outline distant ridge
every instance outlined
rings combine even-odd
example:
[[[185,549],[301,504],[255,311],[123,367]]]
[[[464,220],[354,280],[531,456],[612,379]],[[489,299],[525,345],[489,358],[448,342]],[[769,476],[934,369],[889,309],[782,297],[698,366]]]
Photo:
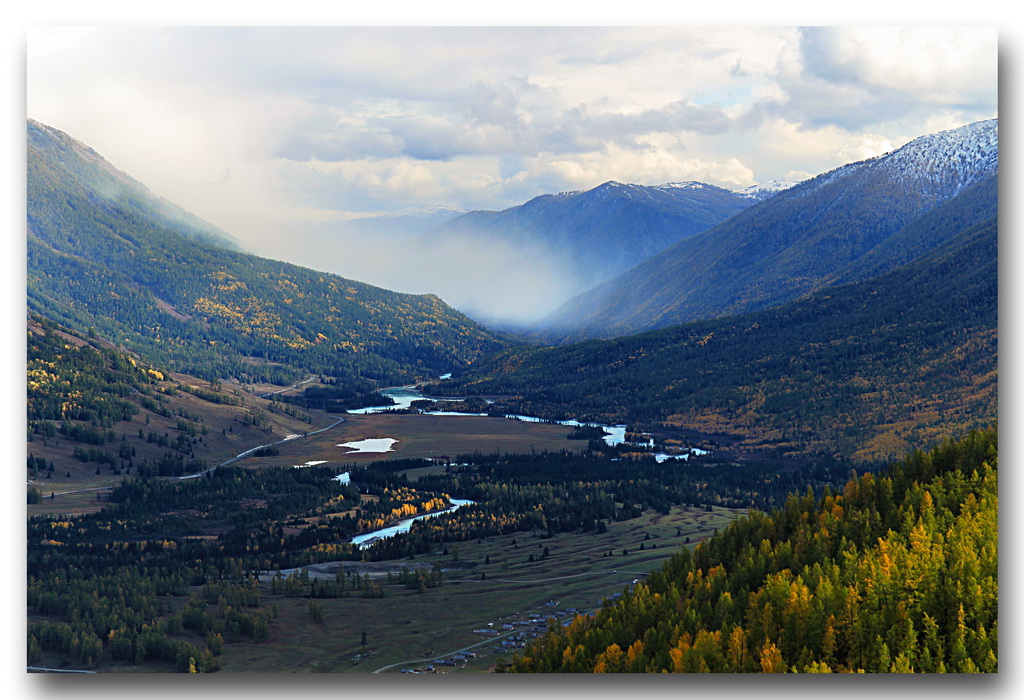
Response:
[[[699,321],[607,340],[591,340],[555,347],[513,348],[479,361],[429,391],[459,395],[510,396],[502,410],[530,415],[648,426],[668,425],[704,433],[737,435],[737,445],[766,456],[839,455],[867,461],[893,457],[946,436],[988,424],[997,417],[998,325],[998,226],[994,217],[950,233],[943,244],[914,261],[867,280],[825,288],[803,299],[743,315]]]
[[[565,286],[581,291],[622,272],[680,240],[720,223],[754,203],[750,197],[712,185],[694,182],[647,186],[609,181],[589,190],[564,192],[538,196],[521,205],[498,211],[477,210],[461,215],[425,234],[419,240],[422,250],[429,250],[431,246],[442,248],[462,240],[478,244],[493,244],[509,251],[522,251],[522,259],[503,263],[529,265],[534,257],[541,256],[568,281]]]
[[[993,119],[915,139],[900,149],[877,158],[850,164],[787,188],[716,226],[681,241],[617,277],[575,297],[538,324],[538,332],[551,341],[566,342],[591,337],[612,337],[704,318],[715,318],[779,305],[839,281],[855,281],[905,263],[933,249],[946,239],[931,232],[943,228],[915,226],[916,222],[944,202],[963,195],[961,206],[977,222],[995,214],[998,167],[998,123]],[[981,197],[987,204],[966,203],[967,199]]]
[[[97,201],[106,201],[109,205],[122,207],[158,221],[162,225],[184,237],[199,240],[232,250],[243,250],[241,243],[228,233],[192,214],[166,199],[155,195],[143,184],[113,166],[90,147],[65,133],[29,118],[27,131],[29,147],[43,149],[51,154],[51,162],[79,185],[92,187]],[[104,187],[95,187],[101,181]]]

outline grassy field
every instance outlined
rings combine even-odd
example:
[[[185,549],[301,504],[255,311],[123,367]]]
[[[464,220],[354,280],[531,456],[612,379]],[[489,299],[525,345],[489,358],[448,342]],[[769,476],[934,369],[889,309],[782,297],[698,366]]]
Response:
[[[500,418],[383,413],[364,415],[346,415],[344,423],[322,434],[280,445],[279,454],[271,457],[249,457],[237,463],[242,467],[287,466],[322,460],[342,466],[366,464],[378,460],[437,457],[447,455],[454,458],[457,454],[507,452],[524,452],[550,450],[579,450],[586,447],[586,442],[569,440],[565,438],[572,429],[565,426],[511,420]],[[357,440],[387,437],[398,439],[391,452],[353,455],[336,445]]]
[[[741,515],[739,510],[675,507],[666,516],[652,511],[630,521],[610,523],[602,534],[561,534],[550,538],[527,532],[438,546],[437,551],[412,560],[342,563],[344,572],[366,573],[385,585],[384,598],[363,598],[358,590],[346,598],[318,599],[325,621],[316,624],[308,613],[309,600],[270,593],[269,577],[263,584],[261,604],[279,608],[268,641],[226,643],[222,660],[223,672],[397,672],[430,664],[431,660],[467,648],[478,655],[459,667],[437,666],[437,672],[462,673],[486,671],[512,650],[494,651],[498,641],[473,630],[496,629],[532,614],[564,620],[571,616],[567,610],[592,611],[606,598],[623,591],[682,546],[692,546]],[[204,412],[207,433],[202,444],[212,466],[242,451],[296,433],[304,436],[278,445],[278,455],[245,458],[236,464],[247,467],[288,466],[323,460],[344,469],[382,459],[425,458],[470,453],[519,452],[584,448],[586,443],[566,439],[569,427],[482,417],[394,414],[348,415],[342,423],[322,433],[306,435],[334,420],[312,411],[310,424],[270,412],[264,430],[239,423],[239,414],[248,408],[266,408],[266,401],[243,392],[245,407],[215,406]],[[96,476],[95,466],[70,461],[62,452],[71,448],[49,441],[55,457],[65,456],[56,475],[39,486],[45,493],[43,503],[29,507],[29,513],[85,513],[104,505],[96,496],[121,478],[105,472]],[[399,573],[403,567],[432,566],[438,562],[445,573],[442,585],[421,592],[386,583],[387,572]],[[346,455],[338,443],[381,437],[397,438],[393,453]],[[173,431],[172,419],[142,412],[135,422],[146,429]],[[108,666],[100,671],[167,671],[153,663],[142,667]],[[196,397],[179,393],[171,407],[199,408]],[[406,471],[411,480],[444,468],[426,464]],[[161,600],[167,614],[183,604],[187,596]],[[333,578],[339,565],[323,564],[310,568]],[[63,463],[73,475],[65,478]]]
[[[534,614],[550,617],[573,607],[584,613],[596,609],[604,598],[617,594],[660,564],[681,546],[691,546],[744,513],[716,507],[712,512],[679,506],[666,515],[650,512],[634,520],[611,524],[604,534],[563,534],[549,539],[521,533],[447,545],[448,555],[441,551],[412,560],[372,564],[373,576],[385,578],[384,569],[442,564],[445,570],[443,585],[420,593],[397,585],[385,587],[385,598],[368,599],[355,592],[348,598],[318,600],[324,611],[324,623],[314,623],[307,611],[308,599],[270,595],[268,585],[261,604],[277,604],[281,615],[271,625],[271,640],[261,643],[236,643],[225,646],[223,672],[394,672],[427,665],[430,659],[469,647],[478,655],[462,667],[437,667],[437,672],[460,673],[485,671],[510,653],[500,654],[492,650],[498,642],[473,630],[501,629],[501,625]],[[344,562],[344,571],[359,570],[360,563]],[[366,633],[368,655],[362,656],[361,638]],[[335,567],[321,565],[328,576]]]

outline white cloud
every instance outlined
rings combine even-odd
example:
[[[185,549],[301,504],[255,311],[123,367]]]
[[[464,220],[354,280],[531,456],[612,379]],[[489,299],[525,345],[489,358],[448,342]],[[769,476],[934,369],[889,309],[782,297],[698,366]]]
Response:
[[[726,185],[745,185],[795,172],[816,173],[893,148],[921,134],[996,115],[996,36],[992,28],[816,28],[722,27],[501,28],[238,28],[36,27],[28,34],[28,115],[71,133],[156,191],[254,244],[278,231],[294,231],[304,220],[438,204],[467,208],[504,208],[545,192],[588,187],[610,180],[652,183],[691,178]]]

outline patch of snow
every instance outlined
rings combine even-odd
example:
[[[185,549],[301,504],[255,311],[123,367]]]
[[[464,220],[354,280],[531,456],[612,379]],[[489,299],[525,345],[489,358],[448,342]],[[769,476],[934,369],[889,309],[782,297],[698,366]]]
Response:
[[[737,193],[745,197],[761,200],[767,199],[782,191],[789,189],[799,183],[795,181],[780,179],[775,179],[770,181],[753,185],[745,188],[734,190]]]
[[[893,172],[898,180],[924,183],[931,186],[941,197],[952,197],[970,185],[998,172],[998,119],[991,119],[920,137],[911,141],[900,148],[873,161],[873,167],[883,167]]]
[[[707,189],[709,185],[696,181],[686,181],[684,182],[670,182],[657,186],[657,189],[685,189],[694,190]]]

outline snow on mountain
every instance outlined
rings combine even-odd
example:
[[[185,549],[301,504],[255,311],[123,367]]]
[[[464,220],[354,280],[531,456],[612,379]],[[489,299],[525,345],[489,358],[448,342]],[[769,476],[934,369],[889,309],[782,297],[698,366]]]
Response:
[[[957,128],[917,138],[900,148],[877,159],[876,163],[892,170],[900,181],[941,189],[944,196],[953,196],[972,184],[998,172],[998,119],[992,119],[973,123]]]
[[[682,239],[627,271],[563,305],[542,322],[556,341],[629,334],[689,321],[750,312],[784,303],[838,281],[855,282],[917,259],[944,244],[962,228],[986,221],[994,209],[995,195],[990,192],[998,172],[997,120],[989,120],[918,138],[888,154],[844,166],[799,183],[772,182],[731,193],[753,205],[700,234]],[[969,197],[925,220],[930,211],[958,196]],[[756,199],[763,192],[765,202]]]
[[[770,181],[753,185],[745,188],[734,190],[739,194],[743,196],[752,198],[760,201],[769,198],[782,191],[789,189],[799,183],[795,181],[783,179],[775,179]]]
[[[683,182],[670,182],[657,186],[658,188],[667,190],[672,189],[692,189],[696,190],[708,188],[710,186],[700,182],[694,181],[687,181]]]
[[[456,209],[441,205],[432,206],[422,205],[414,205],[389,214],[385,214],[380,216],[393,218],[400,217],[430,217],[451,218],[466,213],[465,210]]]

